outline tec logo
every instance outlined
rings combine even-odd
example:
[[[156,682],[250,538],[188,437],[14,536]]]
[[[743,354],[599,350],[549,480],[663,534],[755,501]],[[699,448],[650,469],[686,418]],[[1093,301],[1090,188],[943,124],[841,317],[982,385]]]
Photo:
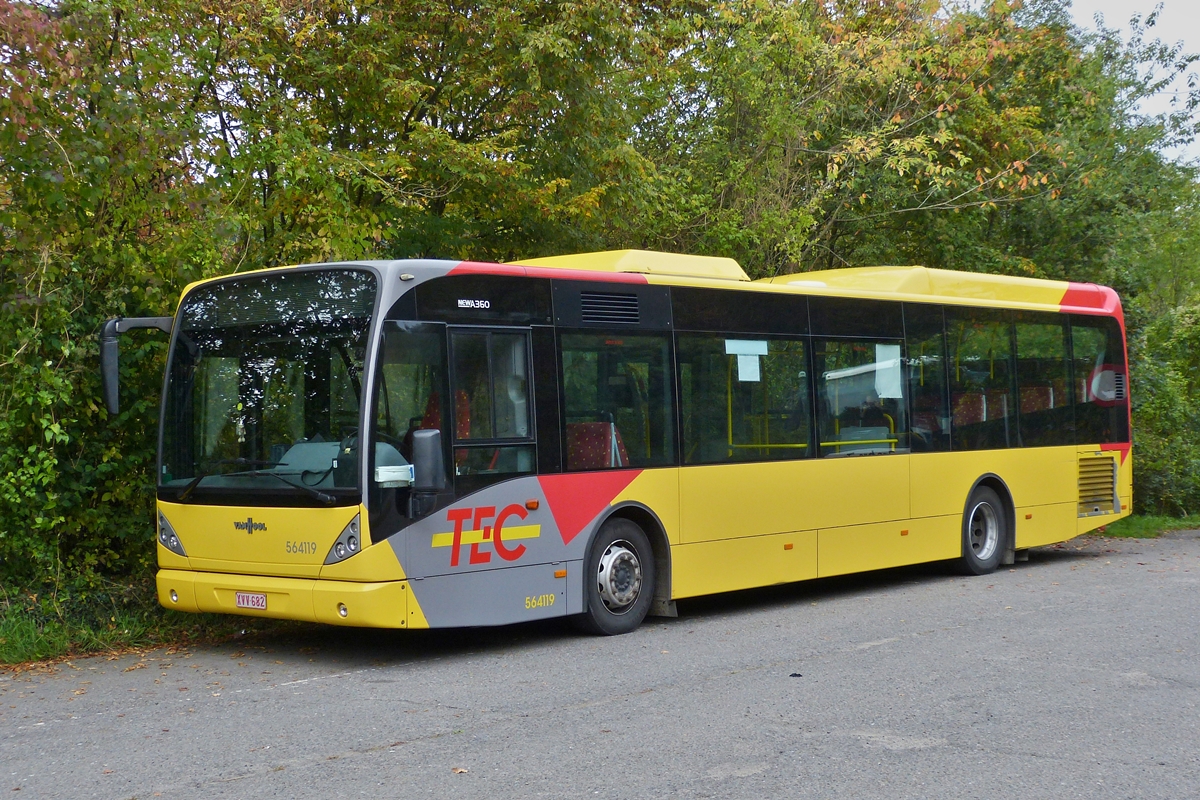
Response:
[[[497,513],[495,506],[452,508],[447,511],[447,520],[453,524],[453,532],[437,533],[432,536],[431,546],[435,548],[450,547],[450,567],[459,567],[462,545],[469,545],[468,563],[474,565],[491,563],[492,551],[504,561],[516,561],[527,551],[525,545],[509,546],[508,541],[540,538],[540,524],[524,525],[505,525],[514,517],[518,520],[525,520],[528,514],[525,508],[517,504],[510,504]],[[491,550],[480,548],[490,542]]]

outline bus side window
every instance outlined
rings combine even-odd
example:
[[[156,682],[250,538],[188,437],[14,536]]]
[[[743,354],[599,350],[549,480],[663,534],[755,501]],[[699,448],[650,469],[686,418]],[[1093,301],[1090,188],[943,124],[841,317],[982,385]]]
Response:
[[[1007,312],[979,309],[946,307],[946,321],[951,409],[952,449],[965,450],[1003,448],[1017,445],[1016,410],[1012,389],[1010,316]]]
[[[950,416],[945,377],[945,340],[942,308],[938,306],[904,304],[907,359],[907,382],[910,399],[911,417],[911,446],[914,451],[944,451],[950,449]]]
[[[668,337],[656,335],[570,333],[561,335],[562,371],[562,389],[566,416],[564,428],[567,469],[573,471],[668,465],[674,463],[674,415],[671,402],[670,348]]]
[[[1016,322],[1016,369],[1020,417],[1021,445],[1026,446],[1070,445],[1075,443],[1073,412],[1070,397],[1070,372],[1068,359],[1066,319],[1061,316],[1020,312]]]
[[[750,334],[686,334],[678,336],[677,354],[680,372],[683,461],[688,464],[793,459],[809,456],[811,441],[808,372],[804,340],[756,337]]]
[[[1076,315],[1071,318],[1074,413],[1077,431],[1076,442],[1081,444],[1129,442],[1127,376],[1125,372],[1125,353],[1119,325],[1114,318]]]
[[[454,461],[457,475],[497,475],[532,472],[535,467],[529,396],[529,336],[523,332],[479,331],[454,331],[451,335],[453,367]]]
[[[909,452],[908,426],[903,377],[903,346],[901,341],[843,340],[817,339],[813,342],[821,455],[825,457]]]

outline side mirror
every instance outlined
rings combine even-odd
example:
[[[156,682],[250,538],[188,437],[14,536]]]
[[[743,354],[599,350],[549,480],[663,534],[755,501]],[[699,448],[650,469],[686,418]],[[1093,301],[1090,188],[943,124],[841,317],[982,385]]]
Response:
[[[442,491],[445,487],[446,479],[440,429],[423,429],[413,432],[413,459],[414,477],[412,489],[416,492],[425,492],[432,493]]]
[[[115,416],[119,411],[119,351],[118,336],[126,331],[137,328],[154,328],[169,334],[173,325],[173,317],[149,317],[145,318],[111,318],[104,323],[100,335],[100,347],[102,394],[109,416]]]
[[[117,319],[109,319],[104,323],[100,337],[101,380],[103,400],[110,416],[116,416],[119,412],[119,351]]]

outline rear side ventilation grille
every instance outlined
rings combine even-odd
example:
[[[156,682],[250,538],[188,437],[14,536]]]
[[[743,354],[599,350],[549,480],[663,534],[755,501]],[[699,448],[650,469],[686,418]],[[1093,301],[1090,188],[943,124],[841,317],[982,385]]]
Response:
[[[1079,457],[1079,493],[1078,516],[1083,517],[1105,514],[1115,513],[1118,507],[1117,478],[1117,462],[1112,456],[1086,457]]]
[[[635,325],[639,323],[639,311],[638,296],[634,294],[590,292],[580,292],[582,322],[596,324],[628,324]]]
[[[1114,372],[1114,399],[1118,401],[1123,401],[1127,399],[1126,376],[1124,372]]]

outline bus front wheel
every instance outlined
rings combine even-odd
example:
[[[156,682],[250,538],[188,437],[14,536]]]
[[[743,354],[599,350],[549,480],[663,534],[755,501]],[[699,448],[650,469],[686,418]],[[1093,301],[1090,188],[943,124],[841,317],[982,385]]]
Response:
[[[602,635],[614,635],[627,633],[637,628],[646,616],[653,599],[656,574],[654,558],[649,539],[640,527],[629,519],[613,518],[604,523],[593,541],[584,565],[584,613],[575,618],[576,625],[585,632]]]
[[[1005,508],[997,493],[989,487],[979,486],[974,489],[967,503],[963,520],[963,538],[960,565],[966,574],[983,575],[993,572],[999,564],[1006,543],[1006,515]]]

